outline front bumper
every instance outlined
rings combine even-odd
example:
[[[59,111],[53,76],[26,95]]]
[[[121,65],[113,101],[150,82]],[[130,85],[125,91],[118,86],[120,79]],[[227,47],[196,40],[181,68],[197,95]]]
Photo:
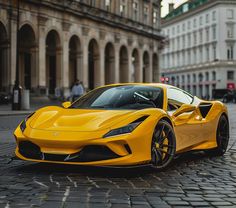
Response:
[[[57,132],[38,130],[30,129],[28,128],[23,134],[18,126],[14,134],[17,142],[17,147],[15,153],[18,158],[31,161],[42,162],[83,165],[106,166],[116,166],[137,165],[149,163],[151,159],[150,151],[152,131],[135,131],[131,133],[109,138],[104,138],[100,137],[106,132]]]

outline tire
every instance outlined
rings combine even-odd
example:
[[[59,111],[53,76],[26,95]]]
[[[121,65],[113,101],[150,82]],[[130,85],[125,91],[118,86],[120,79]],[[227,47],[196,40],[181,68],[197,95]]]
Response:
[[[225,115],[221,115],[220,119],[219,120],[216,133],[216,137],[217,147],[209,152],[211,155],[216,156],[222,156],[226,152],[229,140],[229,123],[227,117]]]
[[[173,128],[172,127],[168,122],[164,120],[160,120],[154,130],[151,146],[151,164],[152,168],[159,169],[163,169],[168,166],[173,159],[175,155],[176,149],[176,140]]]

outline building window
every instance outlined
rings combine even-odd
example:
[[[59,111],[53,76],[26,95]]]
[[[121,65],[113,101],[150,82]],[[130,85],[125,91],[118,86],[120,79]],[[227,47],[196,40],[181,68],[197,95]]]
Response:
[[[206,23],[210,22],[209,21],[209,14],[206,14]]]
[[[93,7],[97,6],[96,5],[96,0],[90,0],[90,5]]]
[[[202,46],[199,50],[200,62],[201,64],[203,60],[203,57]]]
[[[193,23],[194,29],[197,25],[197,23],[196,19],[194,19]]]
[[[215,81],[216,81],[216,72],[214,70],[212,73],[212,80]]]
[[[209,29],[207,27],[206,32],[206,40],[208,43],[209,39]]]
[[[201,26],[203,22],[203,17],[201,16],[200,15],[199,22]]]
[[[193,35],[194,35],[194,45],[198,44],[197,43],[197,35],[195,31]]]
[[[180,48],[180,37],[177,37],[177,50],[181,49]]]
[[[154,10],[153,13],[153,24],[156,25],[157,25],[158,21],[158,15],[157,10]],[[169,31],[168,29],[168,33],[169,35]]]
[[[227,9],[227,18],[229,19],[233,19],[234,17],[234,10],[232,9]]]
[[[175,35],[175,27],[172,27],[172,35]]]
[[[206,78],[206,81],[209,81],[209,72],[206,72],[205,74]]]
[[[110,11],[111,9],[111,0],[105,0],[105,6],[107,11]]]
[[[197,60],[196,62],[196,49],[193,49],[193,64],[196,64]]]
[[[182,84],[185,84],[185,77],[186,76],[182,75]]]
[[[188,21],[188,29],[191,29],[191,23],[192,22]]]
[[[198,75],[199,81],[200,82],[204,81],[203,80],[203,75],[201,73]]]
[[[188,34],[188,45],[190,48],[191,44],[191,34]]]
[[[216,19],[216,11],[213,11],[212,14],[212,20],[215,21]]]
[[[188,57],[187,64],[191,64],[191,53],[189,49],[188,51]]]
[[[234,80],[234,71],[227,71],[227,79],[230,80]]]
[[[199,40],[200,38],[200,43],[204,42],[203,41],[203,33],[201,29],[200,33],[200,37]]]
[[[233,38],[234,36],[234,25],[227,25],[227,37],[229,38]]]
[[[217,58],[216,52],[217,54],[216,49],[216,45],[213,45],[213,60],[216,60]]]
[[[170,32],[168,28],[167,30],[167,34],[169,37]]]
[[[214,41],[216,38],[216,26],[213,26],[212,29],[212,35]]]
[[[138,21],[138,2],[134,1],[133,4],[133,19],[136,21]]]
[[[234,52],[233,46],[231,45],[227,47],[227,59],[229,60],[233,60]]]
[[[183,33],[185,30],[185,23],[183,23],[182,27]]]
[[[208,62],[210,59],[210,54],[209,47],[206,47],[206,58]]]
[[[120,15],[122,16],[126,16],[126,12],[127,4],[126,0],[122,0],[120,4]]]
[[[150,6],[146,5],[144,7],[144,24],[149,24],[149,7]]]
[[[182,45],[184,49],[185,47],[185,34],[182,38]]]
[[[177,34],[179,34],[180,30],[180,28],[178,24],[177,26]]]
[[[190,83],[190,75],[188,73],[187,77],[187,81],[189,85]]]

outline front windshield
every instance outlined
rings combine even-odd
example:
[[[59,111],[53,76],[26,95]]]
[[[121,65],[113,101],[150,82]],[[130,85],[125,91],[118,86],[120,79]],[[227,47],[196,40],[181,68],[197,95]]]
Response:
[[[133,109],[156,108],[163,108],[163,94],[161,88],[147,86],[133,85],[121,85],[119,86],[109,86],[96,89],[90,92],[73,103],[70,108],[91,109]]]

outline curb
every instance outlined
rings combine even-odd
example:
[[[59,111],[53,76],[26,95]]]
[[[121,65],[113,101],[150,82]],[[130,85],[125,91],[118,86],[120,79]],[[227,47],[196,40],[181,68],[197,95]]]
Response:
[[[25,115],[29,115],[29,114],[34,112],[35,111],[30,111],[24,112],[26,111],[22,112],[3,112],[5,113],[1,112],[0,113],[0,117],[7,116],[16,116]]]

